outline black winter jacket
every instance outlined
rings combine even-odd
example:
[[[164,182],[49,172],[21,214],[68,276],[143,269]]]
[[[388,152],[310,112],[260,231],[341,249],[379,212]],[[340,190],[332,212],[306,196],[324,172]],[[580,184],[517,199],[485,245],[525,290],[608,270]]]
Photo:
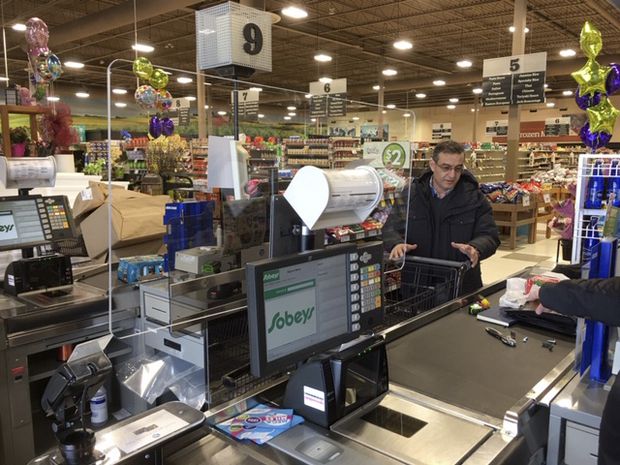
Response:
[[[469,258],[451,246],[451,242],[466,243],[475,247],[480,252],[480,261],[494,254],[500,243],[497,228],[494,221],[490,204],[479,188],[478,182],[470,172],[464,171],[454,189],[440,202],[448,202],[437,225],[431,208],[431,195],[430,180],[433,173],[429,170],[413,181],[409,201],[409,213],[406,244],[417,244],[417,248],[410,253],[418,256],[465,262]],[[384,228],[383,238],[388,251],[395,245],[403,242],[405,227],[405,219],[395,214],[391,214]],[[480,265],[478,264],[464,275],[462,294],[470,293],[482,287]]]
[[[620,326],[620,277],[605,279],[575,280],[568,280],[553,284],[542,285],[539,295],[540,301],[545,307],[565,314],[594,319],[613,326]],[[598,465],[620,465],[620,376],[617,376],[608,397],[602,415],[599,439],[599,450]]]

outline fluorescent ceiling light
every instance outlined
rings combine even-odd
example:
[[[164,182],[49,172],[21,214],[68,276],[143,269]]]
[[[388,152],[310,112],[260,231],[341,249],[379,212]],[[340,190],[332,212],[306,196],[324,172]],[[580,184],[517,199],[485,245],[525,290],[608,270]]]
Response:
[[[12,29],[16,31],[22,32],[27,30],[27,26],[25,24],[21,23],[16,23],[12,25]]]
[[[470,109],[471,112],[475,112],[475,109],[473,108]]]
[[[307,11],[301,8],[294,6],[291,6],[284,8],[281,10],[283,15],[295,19],[302,19],[307,17],[308,15]]]
[[[221,111],[223,110],[217,112],[217,114],[221,116],[223,116],[227,114],[227,112],[225,111]]]
[[[477,95],[481,94],[483,91],[483,89],[478,87],[473,89],[472,88],[472,92]]]
[[[330,62],[332,61],[332,57],[329,55],[325,53],[321,52],[317,52],[314,56],[314,60],[318,62]]]
[[[306,95],[305,93],[305,98],[308,99],[312,98],[313,95],[311,93],[307,93]]]
[[[545,87],[544,90],[545,92],[549,92],[553,90],[553,89],[549,87]]]
[[[287,110],[289,111],[293,111],[297,109],[296,108],[295,106],[287,106]]]
[[[399,50],[407,50],[412,49],[413,45],[409,40],[403,39],[399,39],[401,40],[398,40],[393,43],[393,47]]]
[[[446,106],[446,108],[451,110],[456,108],[456,105],[450,104]]]
[[[204,105],[205,110],[206,109],[209,109],[209,105]]]
[[[195,101],[196,99],[196,97],[194,96],[185,96],[184,98],[189,101],[192,102],[190,101]]]
[[[392,68],[387,68],[383,70],[382,69],[382,74],[389,77],[397,75],[398,71]]]
[[[426,98],[426,94],[424,93],[416,93],[415,96],[416,98],[421,99]]]
[[[450,97],[449,102],[454,103],[458,103],[459,101],[459,99],[457,98],[451,98]]]
[[[294,117],[292,116],[296,116],[296,113],[294,112],[289,112],[288,115],[289,116]]]
[[[63,63],[65,67],[76,69],[80,69],[84,68],[85,64],[80,62],[74,61],[64,61]]]
[[[561,93],[565,96],[569,96],[573,95],[573,91],[569,90],[565,90]]]
[[[315,122],[318,120],[315,118],[311,118],[310,122],[311,120],[311,122]]]
[[[360,119],[358,116],[354,116],[353,118],[352,116],[352,120],[356,121]]]
[[[515,26],[510,26],[509,29],[510,32],[513,33],[514,33],[516,29]],[[524,27],[524,32],[527,33],[529,32],[529,28],[528,27]]]
[[[386,114],[388,112],[386,110],[382,110],[382,114]]]
[[[326,77],[323,77],[319,78],[319,82],[324,83],[322,84],[330,83],[334,80],[333,79],[325,76]]]
[[[126,89],[118,88],[114,88],[113,90],[112,88],[112,93],[119,95],[123,95],[127,94],[127,90]]]
[[[177,82],[181,84],[188,84],[194,81],[193,80],[193,79],[189,77],[181,76],[176,78]]]
[[[54,102],[56,102],[60,100],[61,99],[57,96],[48,96],[47,99],[47,101]]]
[[[79,98],[89,98],[90,96],[89,92],[79,91],[75,93],[75,96]]]
[[[6,82],[10,80],[8,79],[10,78],[4,76],[0,77],[0,81],[2,82]]]
[[[545,90],[547,87],[548,89],[548,85],[546,82],[544,85]]]
[[[162,69],[161,71],[165,74],[169,76],[173,75],[171,74],[173,73]]]
[[[433,81],[433,85],[438,86],[443,86],[447,83],[443,80],[439,79]]]
[[[380,88],[380,85],[373,85],[372,89],[376,91],[380,90],[381,86]]]
[[[135,43],[137,44],[133,44],[131,48],[136,51],[140,52],[149,53],[154,51],[154,47],[146,44]]]
[[[555,105],[555,103],[553,102],[550,102],[546,103],[546,106],[549,108],[553,108]]]
[[[473,64],[471,60],[467,59],[462,59],[456,63],[457,66],[461,68],[470,68],[472,65]]]
[[[396,105],[394,104],[388,104],[387,103],[386,108],[391,109],[397,108],[396,107]]]
[[[265,117],[265,116],[264,114],[260,114],[260,113],[256,116],[260,119]]]
[[[248,90],[252,91],[261,92],[264,90],[260,87],[250,87]]]
[[[573,57],[576,55],[576,51],[573,49],[567,48],[569,49],[564,49],[559,52],[559,55],[563,57]]]
[[[404,113],[403,116],[403,117],[407,118],[411,117],[411,113],[407,112],[408,113]]]
[[[127,107],[127,103],[123,102],[115,102],[114,105],[119,108],[123,108]]]
[[[286,120],[291,120],[291,116],[284,116],[283,119]]]

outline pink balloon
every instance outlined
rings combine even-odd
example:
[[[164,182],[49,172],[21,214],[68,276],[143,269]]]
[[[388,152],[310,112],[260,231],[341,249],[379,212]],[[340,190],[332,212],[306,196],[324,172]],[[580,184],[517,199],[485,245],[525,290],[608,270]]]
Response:
[[[30,28],[35,29],[41,29],[47,31],[48,31],[48,28],[45,22],[39,18],[35,17],[31,17],[26,23],[26,26],[29,30]]]
[[[26,30],[26,41],[29,46],[29,48],[33,49],[39,47],[47,47],[49,37],[49,33],[46,29],[34,28],[30,28]]]

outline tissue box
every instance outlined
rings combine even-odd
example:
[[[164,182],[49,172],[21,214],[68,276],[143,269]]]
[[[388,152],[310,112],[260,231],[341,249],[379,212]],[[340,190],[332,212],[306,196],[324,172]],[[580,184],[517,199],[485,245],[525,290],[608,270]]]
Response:
[[[145,279],[149,279],[163,274],[164,270],[164,261],[163,257],[156,255],[146,255],[144,256],[137,256],[122,258],[119,263],[117,274],[119,280],[124,282],[131,283]]]

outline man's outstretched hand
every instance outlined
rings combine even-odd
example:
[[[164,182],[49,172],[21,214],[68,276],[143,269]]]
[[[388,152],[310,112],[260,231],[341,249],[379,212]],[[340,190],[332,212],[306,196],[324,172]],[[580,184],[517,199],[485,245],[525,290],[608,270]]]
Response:
[[[474,247],[468,244],[462,243],[451,242],[451,246],[459,251],[468,257],[471,263],[472,268],[476,266],[479,261],[479,254],[478,250]]]
[[[416,249],[418,244],[411,244],[401,243],[394,246],[390,253],[389,258],[392,260],[402,259],[405,255],[407,253]]]

